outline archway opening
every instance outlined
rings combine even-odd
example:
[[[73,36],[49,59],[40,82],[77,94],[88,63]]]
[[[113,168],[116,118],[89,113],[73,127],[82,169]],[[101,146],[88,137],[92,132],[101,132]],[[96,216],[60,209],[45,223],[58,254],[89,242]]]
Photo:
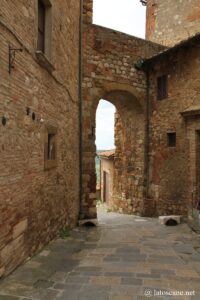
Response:
[[[144,180],[144,119],[143,109],[135,96],[128,92],[114,90],[104,94],[104,100],[99,101],[96,107],[96,177],[97,181],[96,192],[96,198],[102,202],[97,202],[97,206],[102,204],[109,211],[133,214],[141,214],[142,208]]]
[[[96,183],[97,205],[104,203],[104,204],[108,205],[111,200],[112,196],[113,187],[114,165],[115,141],[114,133],[116,113],[116,107],[111,103],[105,100],[101,99],[99,102],[96,112],[96,142],[95,140],[96,148],[96,156],[95,160],[96,172]]]

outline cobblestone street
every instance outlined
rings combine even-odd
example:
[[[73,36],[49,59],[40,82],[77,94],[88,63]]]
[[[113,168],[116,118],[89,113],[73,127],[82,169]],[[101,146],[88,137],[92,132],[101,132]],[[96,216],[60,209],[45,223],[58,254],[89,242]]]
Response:
[[[102,207],[99,211],[99,227],[77,228],[70,232],[70,238],[54,240],[43,251],[20,267],[12,274],[0,283],[0,300],[26,300],[30,299],[51,300],[55,299],[64,300],[120,300],[147,299],[147,296],[152,296],[152,299],[200,299],[200,243],[200,236],[194,233],[184,224],[173,227],[166,227],[159,224],[157,219],[149,219],[113,213],[107,213]],[[184,294],[180,296],[164,296],[159,294],[169,291],[180,292]],[[191,296],[185,296],[184,292],[189,292]]]

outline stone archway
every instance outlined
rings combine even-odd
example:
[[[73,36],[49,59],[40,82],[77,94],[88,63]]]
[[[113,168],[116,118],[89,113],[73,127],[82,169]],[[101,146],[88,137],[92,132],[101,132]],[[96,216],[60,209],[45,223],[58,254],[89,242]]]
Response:
[[[96,185],[95,162],[96,148],[95,144],[96,110],[99,102],[102,98],[114,104],[117,110],[117,114],[115,126],[115,134],[116,154],[114,160],[114,180],[113,191],[112,208],[117,211],[141,214],[143,210],[144,182],[144,158],[145,148],[144,144],[145,134],[145,117],[144,108],[141,101],[134,95],[133,88],[126,84],[105,83],[104,87],[98,88],[84,89],[85,100],[83,108],[85,112],[83,115],[83,177],[83,213],[85,218],[96,218]]]
[[[122,134],[128,138],[122,143],[124,150],[121,148],[118,153],[126,152],[126,156],[120,155],[116,156],[115,165],[118,170],[118,176],[121,186],[116,193],[116,206],[122,206],[124,211],[132,213],[140,213],[143,209],[142,198],[144,198],[145,178],[145,170],[147,176],[148,166],[144,166],[145,162],[144,156],[145,148],[144,143],[145,129],[148,125],[146,114],[146,100],[147,79],[145,74],[138,67],[143,59],[150,57],[159,52],[163,47],[145,40],[130,36],[126,34],[96,25],[92,24],[92,16],[93,0],[85,0],[83,4],[82,57],[82,124],[82,193],[81,218],[96,218],[96,177],[94,164],[96,151],[95,144],[95,115],[97,106],[100,99],[104,99],[114,103],[118,110],[120,117],[116,129],[119,132],[126,128],[126,134]],[[149,203],[145,206],[149,209]]]

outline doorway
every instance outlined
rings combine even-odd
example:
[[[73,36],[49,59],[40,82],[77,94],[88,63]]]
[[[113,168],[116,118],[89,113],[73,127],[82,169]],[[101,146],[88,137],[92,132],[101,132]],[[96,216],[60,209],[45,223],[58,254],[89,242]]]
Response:
[[[109,202],[109,189],[110,191],[109,182],[109,173],[105,171],[103,173],[103,200],[107,205]]]

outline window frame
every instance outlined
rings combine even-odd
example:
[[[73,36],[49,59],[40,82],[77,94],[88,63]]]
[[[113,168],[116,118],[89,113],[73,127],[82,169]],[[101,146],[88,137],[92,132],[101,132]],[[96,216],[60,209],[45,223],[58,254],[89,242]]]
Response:
[[[166,74],[164,74],[157,77],[157,100],[160,101],[168,98],[168,75]]]
[[[170,148],[176,148],[177,142],[177,136],[176,131],[171,131],[167,132],[167,147]]]
[[[53,10],[52,0],[37,0],[37,41],[36,52],[41,54],[45,56],[49,61],[51,61],[52,51],[52,8]],[[44,12],[45,17],[44,18],[44,44],[43,51],[39,45],[39,1],[43,6],[45,11]]]
[[[38,51],[43,51],[41,52],[45,53],[45,27],[46,11],[46,7],[43,2],[42,0],[38,0],[38,30],[37,35],[38,33],[37,42],[37,47]]]
[[[47,125],[45,129],[44,146],[44,169],[47,170],[58,167],[57,166],[57,129],[56,127],[51,125]],[[49,157],[49,136],[51,135],[53,136],[55,140],[54,142],[55,148],[54,153],[55,157],[51,159]]]

